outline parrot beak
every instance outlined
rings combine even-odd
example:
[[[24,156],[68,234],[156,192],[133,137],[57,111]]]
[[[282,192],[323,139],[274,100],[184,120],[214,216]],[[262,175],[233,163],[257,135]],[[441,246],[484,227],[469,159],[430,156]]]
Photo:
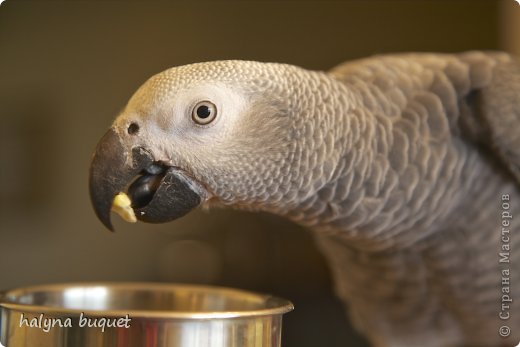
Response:
[[[135,147],[131,149],[125,146],[121,138],[114,130],[110,128],[97,145],[91,164],[89,178],[89,188],[92,205],[98,218],[110,230],[114,230],[110,217],[115,198],[118,194],[128,192],[131,203],[132,217],[151,223],[162,223],[179,218],[201,204],[207,198],[207,191],[184,171],[174,167],[169,167],[156,163],[150,151],[142,147]]]

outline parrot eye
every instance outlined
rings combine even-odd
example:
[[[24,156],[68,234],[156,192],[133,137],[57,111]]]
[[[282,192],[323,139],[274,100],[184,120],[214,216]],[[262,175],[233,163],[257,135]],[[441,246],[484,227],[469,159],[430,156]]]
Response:
[[[192,118],[196,123],[201,125],[205,125],[210,123],[216,118],[217,112],[216,106],[212,103],[208,101],[204,101],[197,103],[193,109],[192,114]]]

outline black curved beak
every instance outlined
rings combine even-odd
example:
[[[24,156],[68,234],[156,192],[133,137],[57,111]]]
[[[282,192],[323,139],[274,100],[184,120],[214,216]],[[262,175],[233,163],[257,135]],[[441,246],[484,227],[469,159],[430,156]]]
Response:
[[[132,207],[137,219],[151,223],[162,223],[179,218],[201,204],[208,194],[202,186],[183,171],[174,167],[165,167],[159,172],[151,174],[150,167],[157,167],[152,154],[146,148],[140,147],[128,148],[117,133],[110,128],[97,145],[91,164],[89,178],[89,190],[92,204],[98,218],[110,230],[114,230],[111,220],[111,210],[115,196],[121,192],[127,192],[132,202]],[[149,196],[144,203],[140,192],[146,190]],[[148,181],[156,182],[152,190],[149,190]]]

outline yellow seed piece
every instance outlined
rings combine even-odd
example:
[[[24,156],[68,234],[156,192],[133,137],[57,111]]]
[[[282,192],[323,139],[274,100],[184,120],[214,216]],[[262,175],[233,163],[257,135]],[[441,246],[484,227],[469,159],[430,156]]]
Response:
[[[131,206],[131,201],[126,193],[120,192],[122,193],[117,194],[113,202],[112,207],[112,211],[116,213],[124,220],[128,222],[135,223],[137,220],[134,211]]]

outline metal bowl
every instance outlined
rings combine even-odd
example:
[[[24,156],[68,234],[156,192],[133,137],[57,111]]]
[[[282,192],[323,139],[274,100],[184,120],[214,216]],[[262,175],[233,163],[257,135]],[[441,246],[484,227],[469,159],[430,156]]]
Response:
[[[240,290],[207,286],[140,283],[90,283],[37,286],[7,291],[0,300],[1,313],[0,324],[0,342],[6,347],[53,347],[57,346],[78,347],[166,347],[280,347],[282,314],[293,310],[293,305],[285,299]]]

